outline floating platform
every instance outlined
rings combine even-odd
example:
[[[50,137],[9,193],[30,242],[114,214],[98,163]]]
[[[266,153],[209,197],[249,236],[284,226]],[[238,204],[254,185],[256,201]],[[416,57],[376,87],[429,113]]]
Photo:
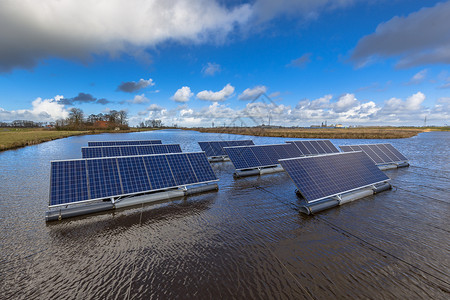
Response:
[[[218,186],[215,182],[214,184],[210,184],[190,187],[185,189],[176,189],[140,195],[113,200],[71,207],[61,207],[57,209],[48,211],[45,214],[45,221],[54,221],[80,216],[129,207],[144,204],[157,202],[166,200],[170,200],[191,195],[205,192],[216,191],[218,190]]]
[[[315,214],[322,211],[354,201],[362,198],[388,190],[392,188],[390,183],[386,182],[372,187],[365,188],[355,191],[343,194],[339,196],[332,197],[310,204],[302,205],[299,210],[303,213],[307,215]],[[297,195],[301,196],[298,192]]]

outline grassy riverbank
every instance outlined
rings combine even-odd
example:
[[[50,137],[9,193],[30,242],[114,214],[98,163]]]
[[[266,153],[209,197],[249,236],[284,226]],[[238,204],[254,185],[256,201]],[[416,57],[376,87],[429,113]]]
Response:
[[[108,133],[119,133],[134,132],[143,131],[143,129],[135,129],[116,131],[97,130],[91,131],[63,131],[40,128],[19,129],[15,128],[0,128],[0,151],[19,148],[25,146],[38,144],[40,143],[71,136],[91,134]]]
[[[255,127],[245,128],[219,127],[217,128],[193,128],[191,129],[202,132],[219,133],[259,136],[293,138],[313,138],[336,139],[385,139],[408,138],[417,135],[418,133],[432,131],[449,131],[450,127],[372,127],[350,128],[276,128],[261,128]]]

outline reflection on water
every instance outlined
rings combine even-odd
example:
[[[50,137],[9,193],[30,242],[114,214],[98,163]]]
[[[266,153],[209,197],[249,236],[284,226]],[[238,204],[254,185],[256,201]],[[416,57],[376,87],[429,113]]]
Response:
[[[179,143],[184,151],[200,151],[197,141],[241,138],[236,136],[172,130],[73,137],[0,153],[0,299],[53,297],[74,299],[189,298],[285,298],[308,299],[351,298],[417,298],[447,299],[450,292],[449,228],[450,134],[443,132],[425,133],[413,138],[396,140],[332,140],[337,145],[363,143],[390,142],[410,159],[411,167],[386,171],[392,182],[394,189],[310,217],[297,213],[299,201],[295,196],[293,183],[285,173],[237,179],[232,178],[233,166],[228,162],[214,164],[213,168],[220,180],[219,191],[191,196],[168,202],[82,217],[46,224],[44,220],[48,197],[50,160],[80,158],[82,146],[93,140],[160,139],[165,143]],[[284,138],[251,137],[256,144],[283,143]]]

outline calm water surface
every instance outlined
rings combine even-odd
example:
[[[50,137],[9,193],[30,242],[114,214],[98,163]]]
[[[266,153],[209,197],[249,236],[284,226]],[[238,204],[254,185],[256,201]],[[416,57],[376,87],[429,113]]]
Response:
[[[299,204],[294,192],[295,186],[284,172],[235,180],[232,175],[234,169],[231,163],[217,163],[212,166],[220,180],[219,191],[182,198],[169,202],[65,220],[46,224],[44,218],[48,203],[50,160],[81,158],[81,148],[91,140],[160,139],[165,143],[179,143],[184,151],[200,151],[197,141],[245,138],[222,134],[209,134],[190,131],[166,130],[153,132],[72,137],[0,153],[0,299],[58,298],[63,299],[217,298],[300,299],[366,298],[375,299],[450,299],[450,133],[440,132],[424,133],[412,138],[395,140],[331,140],[335,145],[390,142],[410,159],[411,167],[385,172],[392,179],[393,189],[313,216],[305,216],[297,212]],[[284,138],[251,137],[256,144],[283,143]]]

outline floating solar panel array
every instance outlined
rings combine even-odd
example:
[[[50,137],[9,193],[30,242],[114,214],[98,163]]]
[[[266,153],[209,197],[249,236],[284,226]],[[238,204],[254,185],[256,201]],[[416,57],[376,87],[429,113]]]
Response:
[[[291,143],[295,145],[299,149],[303,156],[304,155],[314,155],[330,153],[339,153],[339,150],[328,140],[311,140],[309,141],[287,141],[287,143]]]
[[[345,152],[362,151],[368,155],[373,161],[376,165],[380,165],[384,164],[406,162],[407,158],[403,155],[389,143],[384,144],[372,144],[360,145],[340,146],[341,150]]]
[[[250,145],[254,145],[253,141],[251,140],[236,140],[234,141],[218,141],[202,142],[198,142],[199,145],[201,149],[205,152],[208,157],[213,157],[224,156],[228,155],[224,152],[223,148],[225,147],[242,146]]]
[[[144,155],[155,154],[174,153],[178,153],[182,152],[181,148],[179,144],[155,144],[153,145],[145,145],[123,146],[115,146],[93,147],[82,147],[82,158],[91,158],[108,157],[125,156]]]
[[[100,141],[88,142],[88,146],[91,147],[111,146],[115,146],[138,145],[160,144],[162,144],[162,140],[123,140],[121,141]]]
[[[225,147],[224,149],[227,155],[228,155],[236,170],[260,168],[261,167],[275,166],[279,164],[277,160],[288,158],[299,157],[303,155],[298,148],[293,144],[287,143],[286,144],[268,145],[241,146],[239,147]]]
[[[202,151],[192,153],[183,153],[106,158],[84,159],[57,161],[51,161],[50,196],[49,207],[53,207],[104,199],[108,199],[121,196],[132,195],[202,183],[207,183],[218,180],[214,173],[206,156]]]
[[[297,158],[281,160],[279,162],[291,178],[299,191],[308,203],[315,202],[327,198],[390,180],[373,162],[364,152],[351,152],[345,153],[328,154],[317,156],[308,156]]]

